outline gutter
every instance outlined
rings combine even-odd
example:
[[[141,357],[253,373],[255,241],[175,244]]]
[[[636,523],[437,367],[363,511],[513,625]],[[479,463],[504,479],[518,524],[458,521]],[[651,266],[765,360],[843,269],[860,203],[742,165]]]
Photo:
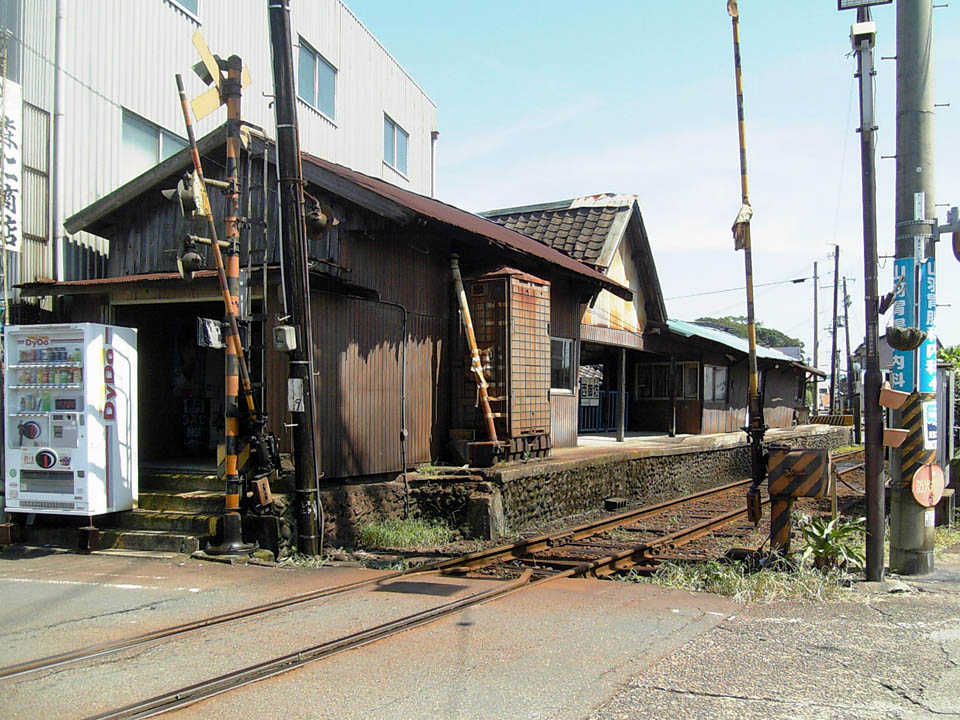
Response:
[[[64,0],[57,0],[56,5],[53,133],[51,175],[53,186],[51,194],[51,212],[50,245],[52,277],[59,282],[65,280],[64,257],[64,158],[64,64],[65,21]]]

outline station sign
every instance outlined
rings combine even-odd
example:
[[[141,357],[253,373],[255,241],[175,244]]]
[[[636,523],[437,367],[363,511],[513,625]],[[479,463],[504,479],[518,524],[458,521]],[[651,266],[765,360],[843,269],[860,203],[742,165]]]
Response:
[[[936,282],[934,258],[928,258],[920,264],[918,327],[927,332],[927,337],[921,345],[917,352],[919,369],[918,378],[918,392],[932,394],[936,392],[937,360],[937,345],[935,320],[936,310]]]

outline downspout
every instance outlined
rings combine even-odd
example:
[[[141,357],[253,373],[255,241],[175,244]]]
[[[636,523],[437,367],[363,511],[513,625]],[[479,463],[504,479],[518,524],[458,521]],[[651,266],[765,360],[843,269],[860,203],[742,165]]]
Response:
[[[65,36],[64,29],[65,21],[64,0],[57,0],[56,5],[53,132],[51,171],[51,179],[53,186],[51,194],[50,257],[50,265],[52,277],[59,282],[65,280],[63,253],[64,191],[64,167],[64,123],[63,119],[64,109],[64,46]]]
[[[431,156],[430,197],[436,197],[436,146],[440,131],[434,130],[431,133]]]
[[[409,488],[407,472],[406,449],[406,442],[408,435],[406,419],[406,386],[405,382],[406,372],[406,354],[408,318],[409,312],[404,305],[394,302],[378,299],[378,304],[390,306],[399,310],[402,316],[401,331],[401,367],[400,390],[400,457],[404,488],[404,518],[409,517]]]

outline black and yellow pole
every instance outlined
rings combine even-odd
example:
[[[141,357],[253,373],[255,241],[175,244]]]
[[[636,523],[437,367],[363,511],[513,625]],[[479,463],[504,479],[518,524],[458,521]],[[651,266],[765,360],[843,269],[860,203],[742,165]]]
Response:
[[[736,0],[728,0],[727,9],[732,21],[736,86],[741,190],[741,207],[732,228],[736,250],[743,250],[745,267],[748,341],[749,345],[749,383],[748,426],[744,429],[748,435],[751,452],[751,472],[752,482],[747,495],[747,502],[750,519],[757,525],[761,518],[760,486],[765,479],[766,471],[763,447],[763,440],[766,428],[763,421],[760,397],[756,347],[756,331],[754,305],[754,292],[750,222],[753,213],[749,198],[747,166],[739,28],[739,13]]]
[[[203,212],[207,218],[212,250],[218,275],[218,282],[225,308],[227,327],[225,410],[225,450],[227,454],[225,510],[222,526],[221,545],[208,547],[210,553],[237,554],[249,552],[256,546],[243,543],[239,510],[240,483],[236,460],[236,438],[238,433],[239,417],[237,397],[239,390],[238,373],[247,377],[245,391],[248,407],[254,412],[253,397],[250,391],[237,320],[238,308],[238,281],[234,281],[232,290],[222,255],[210,204],[182,78],[178,73],[176,81],[195,171],[199,181],[203,198]],[[227,179],[230,184],[230,153],[233,148],[233,179],[230,192],[238,191],[236,161],[239,145],[240,86],[239,75],[242,68],[239,58],[233,57],[237,65],[235,90],[229,76],[223,87],[224,94],[236,94],[228,102],[228,115],[232,106],[237,120],[232,126],[236,132],[235,142],[231,144],[229,119],[227,149],[228,156]],[[226,236],[231,247],[235,247],[238,234],[237,216],[238,196],[233,206],[229,201],[227,215],[233,217],[233,223],[227,223]],[[239,274],[239,259],[238,254],[232,262],[237,278]],[[233,450],[233,461],[231,466],[230,457],[231,445]]]

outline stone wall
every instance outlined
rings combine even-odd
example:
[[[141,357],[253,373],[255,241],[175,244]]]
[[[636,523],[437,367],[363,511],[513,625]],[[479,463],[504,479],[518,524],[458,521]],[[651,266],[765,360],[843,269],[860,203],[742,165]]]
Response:
[[[667,444],[634,450],[623,449],[571,459],[559,457],[522,463],[507,463],[485,470],[428,476],[408,473],[410,514],[442,519],[468,536],[495,539],[507,532],[519,532],[581,513],[601,509],[605,497],[624,497],[635,503],[652,503],[748,477],[750,473],[749,448],[740,436],[726,435],[713,442],[700,440],[693,448]],[[329,487],[320,491],[325,513],[324,543],[328,546],[356,547],[362,526],[386,517],[401,517],[404,511],[405,493],[402,477],[392,481]],[[834,448],[850,443],[851,428],[819,426],[814,430],[791,429],[771,432],[768,440],[798,447]]]

